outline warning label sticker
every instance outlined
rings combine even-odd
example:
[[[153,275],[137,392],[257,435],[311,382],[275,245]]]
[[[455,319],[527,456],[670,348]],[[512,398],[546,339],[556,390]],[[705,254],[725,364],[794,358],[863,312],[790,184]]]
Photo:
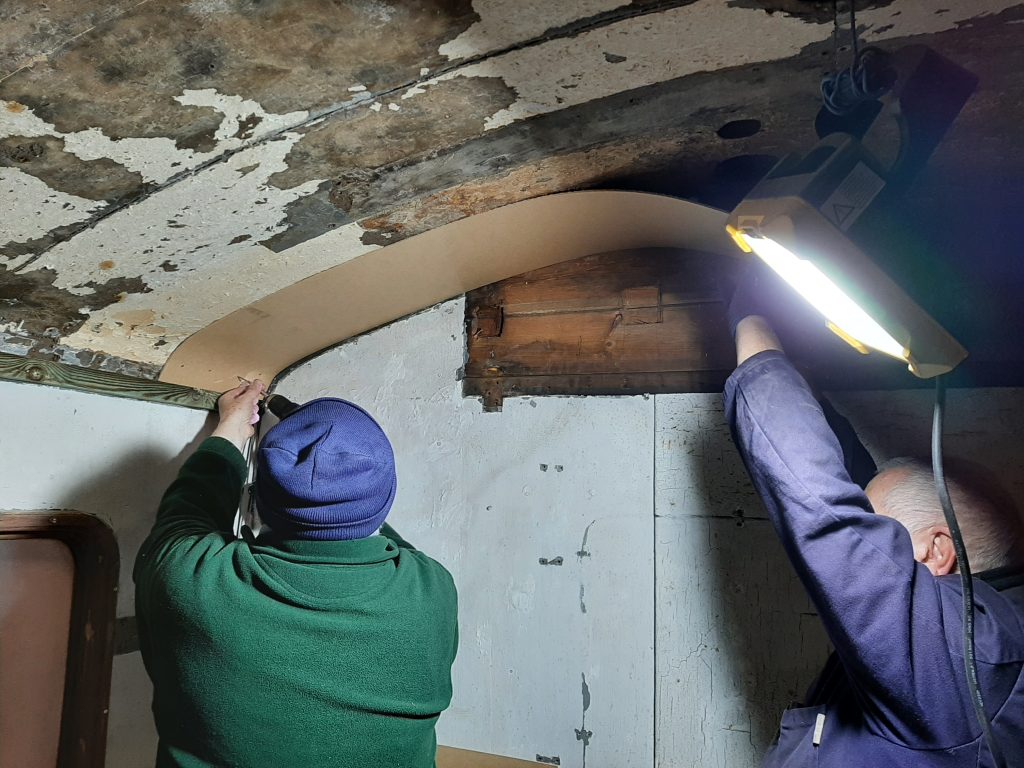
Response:
[[[842,230],[848,230],[883,188],[885,183],[882,178],[863,163],[857,163],[850,173],[821,206],[820,210],[825,217]]]

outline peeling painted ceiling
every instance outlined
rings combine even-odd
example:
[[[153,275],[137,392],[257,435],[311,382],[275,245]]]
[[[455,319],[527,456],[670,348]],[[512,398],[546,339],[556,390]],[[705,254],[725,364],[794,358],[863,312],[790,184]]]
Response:
[[[813,142],[819,78],[834,62],[832,3],[799,0],[130,0],[4,0],[0,16],[0,350],[154,377],[178,343],[222,316],[306,277],[413,234],[514,201],[570,189],[610,187],[664,191],[711,204],[730,205],[779,155]],[[988,227],[987,245],[971,256],[1016,286],[999,261],[1024,210],[1024,143],[1019,139],[1024,101],[1024,3],[1020,0],[866,0],[857,4],[862,39],[888,48],[922,41],[979,75],[982,83],[908,200],[907,213],[934,222],[935,236],[953,250],[974,245],[979,225]]]

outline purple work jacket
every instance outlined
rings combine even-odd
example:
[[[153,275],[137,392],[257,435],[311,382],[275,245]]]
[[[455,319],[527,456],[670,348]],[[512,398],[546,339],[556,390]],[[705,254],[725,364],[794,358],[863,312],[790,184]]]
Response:
[[[726,412],[737,446],[788,556],[815,606],[835,650],[804,703],[785,710],[777,739],[763,760],[766,767],[840,766],[844,768],[957,768],[993,765],[968,697],[962,656],[960,576],[936,577],[914,560],[910,533],[893,519],[874,514],[862,488],[875,467],[844,419],[817,401],[806,383],[780,351],[766,351],[752,357],[736,368],[725,387]],[[975,576],[977,658],[983,697],[1003,754],[1011,766],[1024,766],[1024,578],[1020,571],[1001,570]]]

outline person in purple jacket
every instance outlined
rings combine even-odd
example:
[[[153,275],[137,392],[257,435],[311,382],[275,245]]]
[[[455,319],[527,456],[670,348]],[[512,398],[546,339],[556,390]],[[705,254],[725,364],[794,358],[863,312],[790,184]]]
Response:
[[[992,766],[993,762],[971,705],[964,670],[961,628],[961,589],[952,543],[928,466],[904,459],[879,471],[849,425],[827,402],[820,402],[787,358],[768,321],[736,298],[729,312],[735,329],[738,365],[725,386],[726,412],[737,447],[788,556],[818,612],[835,650],[803,703],[785,710],[777,738],[764,757],[763,766],[936,767]],[[968,465],[959,473],[953,466],[949,483],[975,578],[977,661],[985,706],[1004,757],[1012,767],[1024,764],[1024,524],[1012,504],[983,470]]]

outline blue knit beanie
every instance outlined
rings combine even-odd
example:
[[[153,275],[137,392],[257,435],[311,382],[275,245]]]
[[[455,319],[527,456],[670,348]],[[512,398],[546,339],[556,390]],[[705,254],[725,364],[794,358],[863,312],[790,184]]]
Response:
[[[383,523],[392,505],[396,491],[396,476],[393,451],[388,438],[370,415],[354,404],[336,398],[319,398],[304,404],[271,429],[262,441],[257,455],[256,502],[260,517],[277,533],[285,538],[324,540],[347,540],[363,538],[374,534]]]

